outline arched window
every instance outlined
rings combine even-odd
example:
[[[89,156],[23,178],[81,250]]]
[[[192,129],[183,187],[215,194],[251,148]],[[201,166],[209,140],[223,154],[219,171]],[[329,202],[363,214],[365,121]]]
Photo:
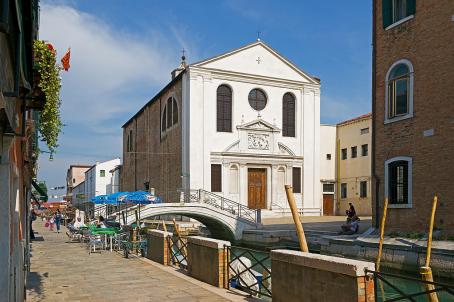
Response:
[[[238,167],[237,165],[234,165],[230,166],[229,185],[229,193],[232,194],[237,194],[239,190],[239,172]]]
[[[283,136],[290,137],[295,137],[295,114],[296,110],[295,105],[295,98],[293,94],[289,93],[285,93],[283,97],[283,108],[282,115],[283,113],[282,122],[282,130]]]
[[[167,101],[166,107],[167,109],[167,128],[170,128],[172,125],[173,107],[172,109],[172,98],[169,98]]]
[[[177,104],[176,99],[172,98],[173,99],[173,103],[172,107],[173,109],[172,120],[172,124],[174,125],[178,123],[178,108]]]
[[[165,132],[165,131],[167,127],[166,128],[167,112],[167,107],[165,106],[163,111],[161,123],[161,129],[162,127],[161,131],[164,132]]]
[[[412,117],[413,105],[413,68],[411,64],[408,60],[400,60],[392,65],[388,72],[386,79],[386,116],[385,121],[390,122]]]
[[[256,88],[250,91],[248,98],[249,103],[252,108],[257,111],[260,111],[264,109],[267,103],[267,98],[265,93],[261,90]]]
[[[407,208],[412,207],[412,157],[401,156],[389,159],[385,161],[385,196],[389,198],[390,207],[400,207]]]
[[[160,131],[164,132],[168,129],[174,125],[178,123],[178,111],[177,102],[175,98],[171,97],[169,98],[168,98],[164,105],[163,114],[162,112],[161,126],[162,130]]]
[[[232,91],[230,87],[226,85],[220,85],[217,90],[217,132],[232,132]]]

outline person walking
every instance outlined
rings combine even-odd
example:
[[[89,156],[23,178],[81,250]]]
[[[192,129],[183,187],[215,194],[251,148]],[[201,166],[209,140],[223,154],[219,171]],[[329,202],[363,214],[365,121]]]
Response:
[[[49,219],[49,230],[52,231],[54,230],[55,219],[55,215],[52,215]]]
[[[57,230],[57,233],[60,233],[60,228],[62,217],[62,215],[59,209],[58,208],[55,214],[55,222]]]
[[[35,214],[33,207],[30,212],[30,239],[35,239],[35,237],[33,229],[33,221],[35,221],[37,216],[36,217],[36,212]]]

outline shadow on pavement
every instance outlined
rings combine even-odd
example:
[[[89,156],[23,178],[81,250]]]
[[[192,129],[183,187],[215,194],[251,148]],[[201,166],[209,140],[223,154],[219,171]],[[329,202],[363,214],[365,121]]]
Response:
[[[43,294],[43,286],[42,288],[43,278],[48,278],[48,272],[42,274],[42,275],[36,272],[30,272],[28,275],[27,284],[27,288],[30,292],[40,296],[40,297],[45,298]]]

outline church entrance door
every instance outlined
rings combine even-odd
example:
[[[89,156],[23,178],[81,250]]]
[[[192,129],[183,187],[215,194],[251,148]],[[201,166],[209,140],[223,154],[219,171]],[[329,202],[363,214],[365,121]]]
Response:
[[[266,185],[267,173],[266,169],[262,168],[248,168],[248,207],[252,209],[266,209]]]

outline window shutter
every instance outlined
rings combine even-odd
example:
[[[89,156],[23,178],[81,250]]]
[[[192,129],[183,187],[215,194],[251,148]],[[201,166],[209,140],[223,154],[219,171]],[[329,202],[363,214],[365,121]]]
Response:
[[[9,32],[9,12],[10,14],[9,3],[11,1],[3,0],[1,1],[0,2],[0,32],[7,33]]]
[[[295,137],[295,99],[293,95],[289,93],[286,93],[283,98],[283,117],[282,132],[283,136],[290,137]]]
[[[301,168],[297,167],[293,167],[292,169],[293,179],[293,193],[301,193]]]
[[[222,168],[220,164],[212,164],[211,167],[211,191],[214,192],[222,192]]]
[[[229,86],[224,85],[220,85],[217,90],[217,132],[232,132],[232,91]]]
[[[385,28],[392,24],[392,0],[382,0],[382,11],[383,23],[383,27]]]
[[[416,0],[407,0],[407,16],[409,16],[415,14],[416,8]]]

